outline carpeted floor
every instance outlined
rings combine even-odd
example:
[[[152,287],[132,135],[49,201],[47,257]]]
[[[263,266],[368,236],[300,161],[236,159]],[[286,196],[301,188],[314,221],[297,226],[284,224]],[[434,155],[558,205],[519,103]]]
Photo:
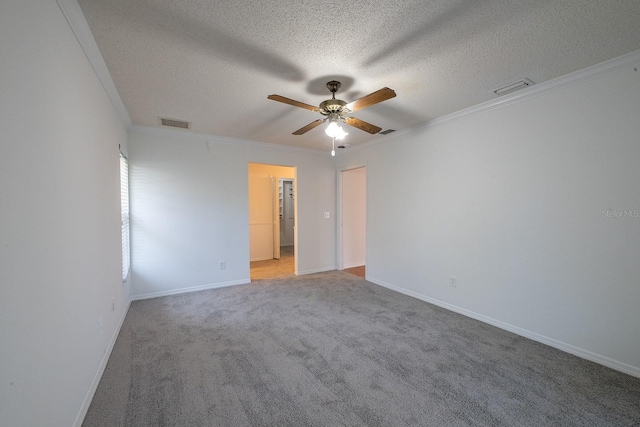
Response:
[[[126,318],[104,374],[84,422],[84,426],[513,426],[631,426],[640,424],[640,380],[493,327],[375,285],[343,272],[329,272],[311,275],[259,281],[255,283],[134,302]]]

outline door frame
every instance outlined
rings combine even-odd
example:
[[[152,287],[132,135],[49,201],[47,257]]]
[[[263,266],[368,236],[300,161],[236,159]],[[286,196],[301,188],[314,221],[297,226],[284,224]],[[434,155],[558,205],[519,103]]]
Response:
[[[284,177],[284,179],[293,179],[294,195],[297,195],[294,199],[294,274],[298,276],[299,266],[299,245],[298,230],[297,226],[298,220],[298,166],[282,165],[277,164],[251,161],[247,162],[247,176],[249,176],[250,165],[254,165],[278,168],[288,168],[292,170],[293,174],[293,178],[288,178]],[[276,182],[280,176],[274,169],[274,173],[269,173],[268,176],[271,182],[271,178],[276,178]],[[249,228],[249,241],[248,243],[250,248],[251,245],[251,231]],[[249,191],[249,187],[247,187],[247,201],[249,201],[250,196]],[[248,263],[248,267],[250,271],[251,258],[249,255]],[[272,193],[271,201],[272,209],[273,207],[273,195]],[[272,210],[272,218],[275,213],[275,209]],[[273,190],[273,184],[270,183],[270,186]],[[251,227],[250,221],[248,226]],[[273,228],[273,222],[272,224],[272,230]]]

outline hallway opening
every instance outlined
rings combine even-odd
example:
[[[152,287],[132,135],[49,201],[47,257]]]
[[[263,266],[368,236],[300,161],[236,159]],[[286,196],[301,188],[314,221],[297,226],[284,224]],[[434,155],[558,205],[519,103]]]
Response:
[[[263,164],[249,163],[248,168],[249,223],[250,237],[250,280],[256,280],[294,275],[297,271],[296,256],[296,248],[297,236],[295,224],[297,208],[296,199],[296,167]]]

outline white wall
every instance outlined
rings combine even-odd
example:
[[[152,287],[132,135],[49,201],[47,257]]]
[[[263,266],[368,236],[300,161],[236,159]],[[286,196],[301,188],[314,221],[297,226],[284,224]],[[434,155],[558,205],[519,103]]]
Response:
[[[367,276],[372,281],[442,305],[633,374],[640,376],[640,262],[640,217],[608,218],[603,210],[640,210],[640,73],[637,69],[640,55],[634,55],[633,64],[613,72],[573,82],[530,97],[424,127],[377,144],[345,152],[337,165],[367,164],[368,185]],[[448,276],[457,276],[457,288],[448,286]],[[398,205],[402,205],[402,219],[398,219]]]
[[[234,141],[188,133],[136,128],[130,135],[131,170],[132,270],[132,291],[136,299],[210,287],[249,282],[250,256],[249,244],[248,163],[263,163],[297,167],[298,209],[298,274],[335,269],[335,222],[323,219],[323,211],[335,212],[335,170],[330,153],[280,147],[264,144]],[[226,261],[226,270],[219,270],[219,261]]]
[[[52,0],[29,1],[3,0],[0,16],[0,141],[0,391],[0,426],[69,426],[82,421],[128,303],[129,286],[121,282],[121,254],[118,144],[126,145],[126,131],[56,2]],[[111,298],[115,298],[115,311],[111,311]],[[103,321],[102,335],[98,328],[100,317]]]
[[[366,261],[366,167],[352,169],[342,172],[342,244],[343,268],[347,268],[365,265]],[[398,211],[398,216],[402,213]]]

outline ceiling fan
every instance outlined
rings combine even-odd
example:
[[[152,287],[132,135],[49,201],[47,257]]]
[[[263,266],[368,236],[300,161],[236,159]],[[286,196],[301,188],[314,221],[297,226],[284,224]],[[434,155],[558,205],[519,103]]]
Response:
[[[294,132],[293,135],[301,135],[318,126],[328,120],[330,122],[326,132],[328,136],[340,139],[346,134],[339,126],[339,121],[343,122],[371,134],[375,134],[381,131],[380,127],[374,125],[354,117],[346,116],[351,113],[390,99],[396,96],[395,91],[386,87],[349,103],[334,97],[341,85],[339,81],[331,80],[326,85],[332,94],[332,98],[324,101],[317,107],[278,95],[268,95],[268,99],[288,104],[322,114],[326,118],[316,120],[301,128]]]

